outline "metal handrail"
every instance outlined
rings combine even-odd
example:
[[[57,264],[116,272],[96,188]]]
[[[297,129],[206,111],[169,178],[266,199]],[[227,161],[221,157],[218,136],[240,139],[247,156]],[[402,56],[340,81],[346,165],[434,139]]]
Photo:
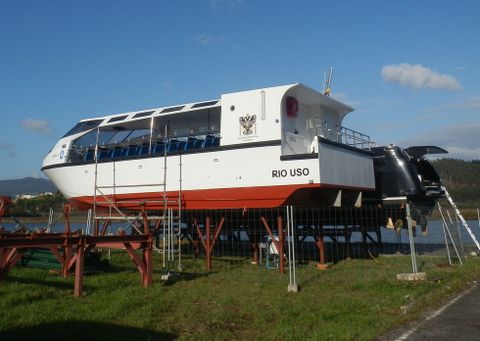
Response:
[[[344,144],[358,148],[370,150],[373,147],[377,145],[371,140],[370,136],[348,128],[343,125],[337,133],[337,142],[340,142]]]

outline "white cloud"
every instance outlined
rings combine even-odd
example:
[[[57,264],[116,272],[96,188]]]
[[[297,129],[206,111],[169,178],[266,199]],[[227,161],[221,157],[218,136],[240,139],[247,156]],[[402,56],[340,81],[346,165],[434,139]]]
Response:
[[[193,43],[205,46],[219,43],[223,43],[225,41],[225,37],[222,35],[214,35],[203,33],[199,33],[201,34],[196,34],[191,37],[191,40]]]
[[[210,6],[211,8],[216,10],[227,7],[232,8],[242,5],[243,5],[243,0],[210,0]]]
[[[384,81],[388,83],[398,83],[405,86],[416,89],[422,88],[441,89],[452,91],[459,90],[461,87],[458,81],[454,77],[444,74],[423,66],[419,64],[413,65],[406,63],[398,64],[387,65],[382,68],[381,75]]]
[[[43,136],[50,136],[53,130],[49,123],[47,121],[29,118],[22,121],[21,125],[24,130],[32,132],[37,133]]]

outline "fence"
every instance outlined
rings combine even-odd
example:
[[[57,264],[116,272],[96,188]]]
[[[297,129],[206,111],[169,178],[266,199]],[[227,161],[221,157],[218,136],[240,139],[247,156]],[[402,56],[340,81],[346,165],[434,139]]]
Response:
[[[360,208],[353,207],[283,207],[271,209],[218,210],[183,211],[180,218],[167,224],[157,223],[150,226],[155,236],[156,250],[163,255],[163,266],[167,272],[194,271],[225,271],[240,264],[251,264],[260,268],[288,272],[290,276],[295,276],[295,267],[310,266],[325,269],[343,260],[356,259],[374,260],[380,255],[391,255],[408,256],[414,246],[415,254],[439,259],[450,264],[460,263],[465,255],[460,225],[456,223],[454,214],[444,210],[445,220],[426,220],[436,207],[411,206],[413,244],[409,244],[408,223],[405,205],[396,205],[366,205]],[[135,234],[142,222],[138,222],[136,230],[131,223],[115,223],[105,230],[115,234],[117,230],[131,229],[124,232]],[[161,212],[150,212],[159,216]],[[405,268],[405,272],[409,272],[411,268]]]

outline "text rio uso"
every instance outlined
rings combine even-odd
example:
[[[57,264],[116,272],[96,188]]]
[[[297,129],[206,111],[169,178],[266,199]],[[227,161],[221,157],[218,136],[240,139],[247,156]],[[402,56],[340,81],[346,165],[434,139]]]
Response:
[[[293,177],[305,176],[308,176],[310,172],[308,168],[293,168],[289,169],[282,169],[272,170],[272,178],[278,178],[290,176]]]

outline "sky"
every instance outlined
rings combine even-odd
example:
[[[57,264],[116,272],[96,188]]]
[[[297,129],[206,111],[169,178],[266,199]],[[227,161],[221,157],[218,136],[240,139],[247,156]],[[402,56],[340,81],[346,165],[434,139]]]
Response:
[[[103,115],[216,99],[224,93],[299,82],[321,91],[324,73],[333,66],[332,96],[354,107],[355,111],[345,118],[344,126],[370,135],[380,146],[392,143],[405,147],[416,145],[438,145],[450,151],[449,157],[468,160],[480,158],[480,1],[426,1],[214,0],[137,1],[113,0],[44,1],[0,0],[0,180],[27,177],[43,177],[40,170],[43,158],[61,136],[81,119]]]

